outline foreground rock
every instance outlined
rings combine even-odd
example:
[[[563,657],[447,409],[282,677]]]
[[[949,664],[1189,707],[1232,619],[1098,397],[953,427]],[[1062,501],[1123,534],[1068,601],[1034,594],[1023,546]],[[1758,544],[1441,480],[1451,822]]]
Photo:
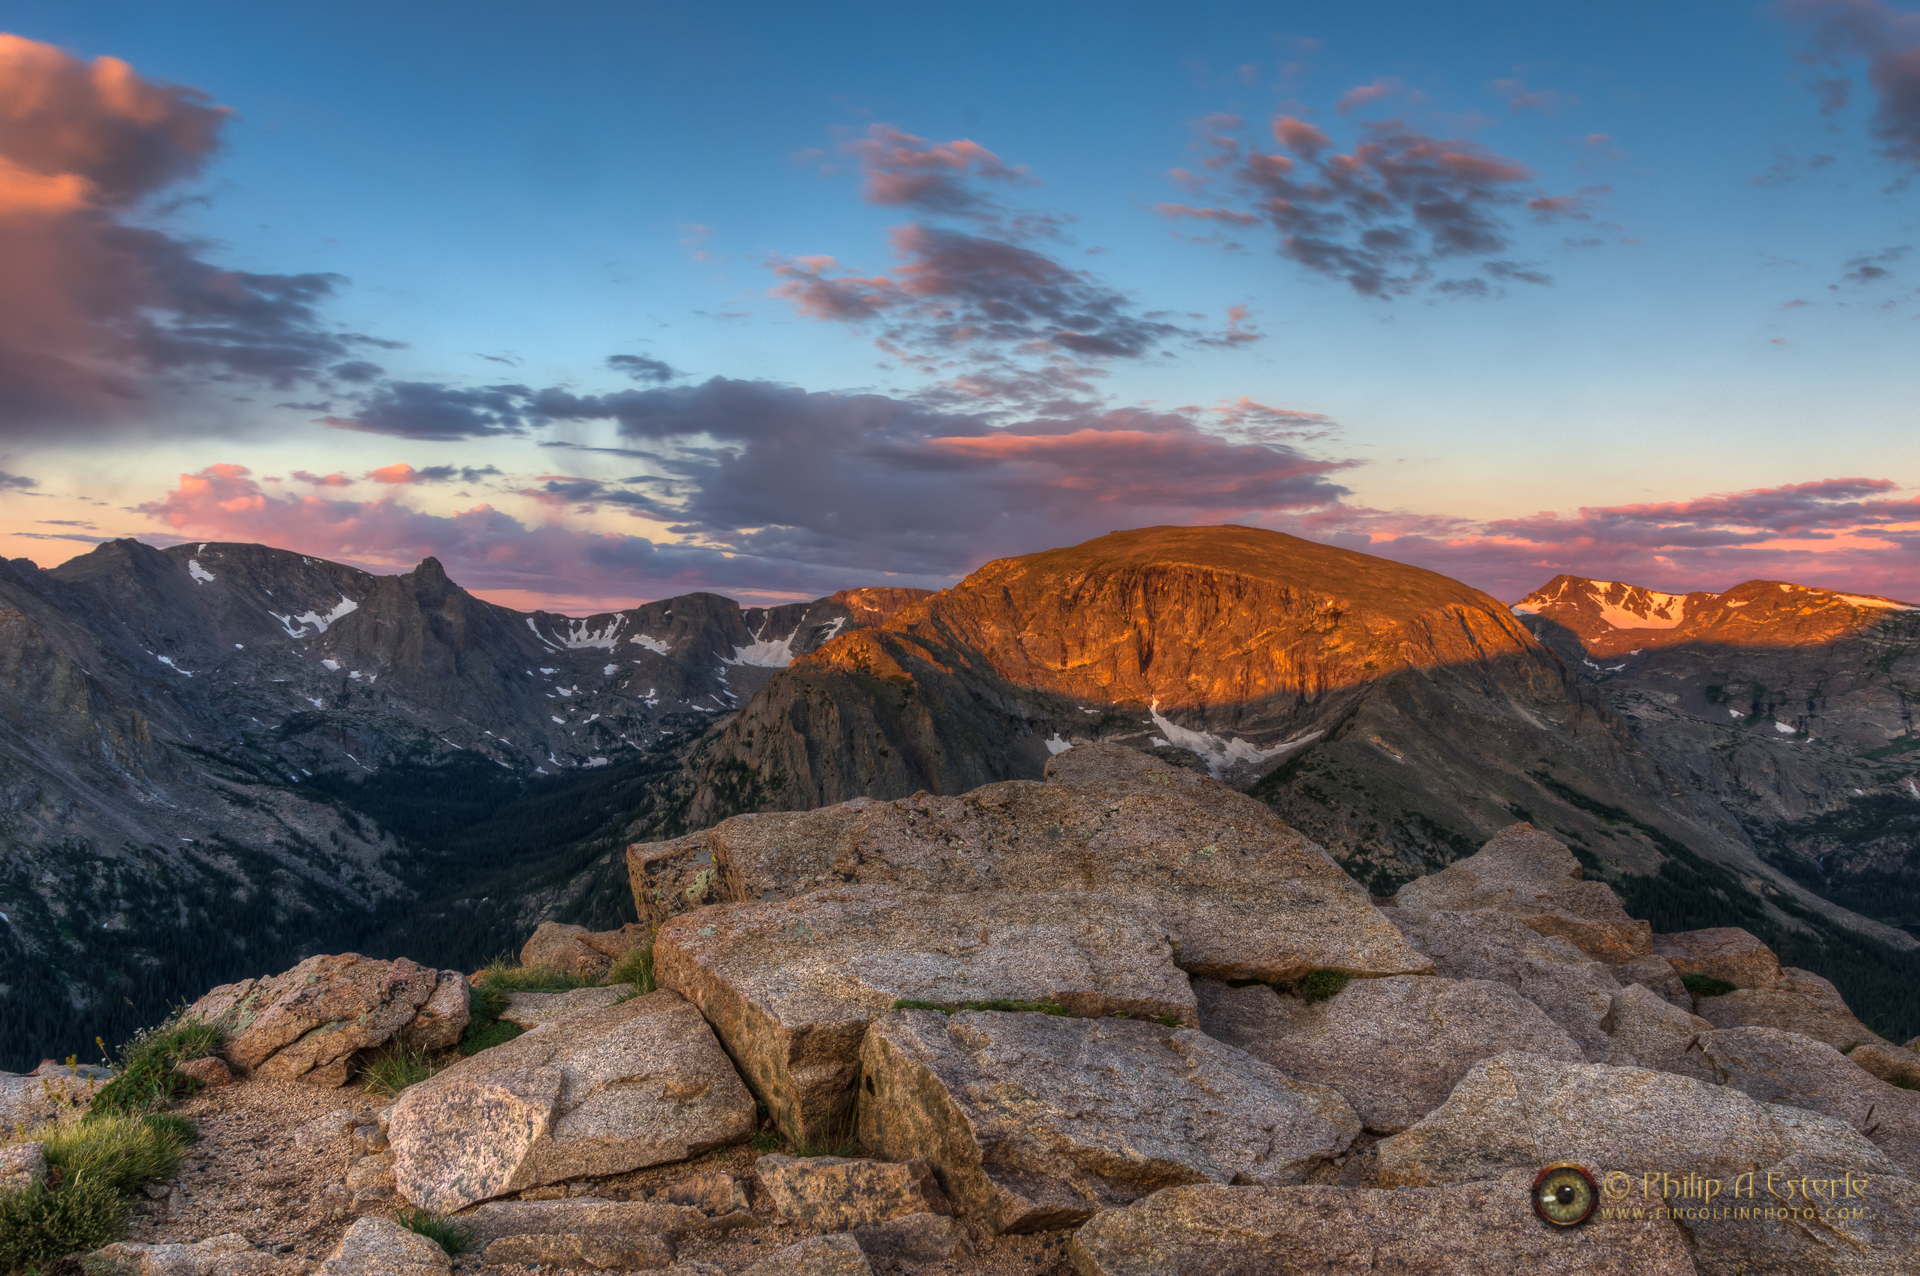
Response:
[[[1667,1002],[1645,987],[1634,985],[1614,996],[1610,1021],[1612,1049],[1603,1061],[1615,1067],[1636,1067],[1657,1069],[1713,1083],[1720,1080],[1700,1046],[1703,1035],[1712,1031],[1712,1024]]]
[[[351,953],[310,957],[277,977],[246,980],[213,989],[190,1007],[186,1016],[223,1027],[225,1058],[243,1075],[333,1087],[346,1084],[357,1054],[396,1039],[420,1049],[440,1049],[457,1042],[468,1021],[465,977],[458,972],[432,970],[404,958],[389,962]]]
[[[73,1117],[88,1110],[95,1093],[112,1078],[104,1069],[54,1067],[48,1070],[44,1066],[34,1074],[22,1075],[0,1072],[0,1131],[9,1132]]]
[[[1766,988],[1778,985],[1784,974],[1776,954],[1753,934],[1741,928],[1723,927],[1658,935],[1653,938],[1654,952],[1666,959],[1680,975],[1696,974],[1724,981],[1740,988]]]
[[[44,1143],[35,1141],[0,1147],[0,1193],[22,1190],[45,1184],[48,1168]]]
[[[1696,997],[1694,1011],[1718,1028],[1766,1027],[1779,1029],[1818,1040],[1843,1051],[1862,1044],[1891,1045],[1856,1018],[1832,983],[1811,971],[1784,967],[1779,980],[1771,987],[1740,988],[1724,995]]]
[[[780,1250],[744,1270],[740,1276],[872,1276],[872,1267],[856,1239],[849,1234],[810,1237]]]
[[[1378,1144],[1379,1179],[1383,1186],[1436,1186],[1485,1180],[1562,1161],[1575,1161],[1599,1173],[1620,1170],[1637,1179],[1644,1172],[1683,1171],[1726,1180],[1804,1154],[1853,1165],[1857,1174],[1900,1174],[1898,1168],[1877,1148],[1844,1122],[1793,1107],[1762,1103],[1734,1089],[1662,1071],[1566,1063],[1534,1055],[1504,1053],[1476,1064],[1440,1107],[1415,1126]]]
[[[1854,1064],[1880,1079],[1900,1086],[1904,1089],[1920,1090],[1920,1056],[1912,1048],[1873,1044],[1859,1046],[1848,1052],[1846,1057]]]
[[[1204,1032],[1241,1049],[1295,1079],[1330,1086],[1346,1099],[1369,1132],[1392,1133],[1405,1129],[1439,1106],[1474,1062],[1505,1050],[1525,1051],[1576,1063],[1585,1057],[1573,1040],[1535,1005],[1501,983],[1414,976],[1355,981],[1333,999],[1315,1004],[1280,995],[1262,984],[1234,989],[1214,981],[1198,981]]]
[[[740,1209],[710,1210],[711,1202],[684,1204],[663,1200],[619,1202],[592,1197],[573,1197],[555,1200],[486,1202],[460,1215],[458,1221],[469,1229],[475,1243],[484,1247],[507,1237],[546,1236],[592,1237],[611,1246],[628,1245],[640,1248],[650,1237],[700,1232],[720,1232],[757,1223],[752,1214]]]
[[[557,993],[546,993],[519,991],[509,994],[506,1007],[498,1015],[499,1019],[528,1029],[582,1012],[601,1009],[618,1004],[633,995],[631,985],[621,984],[603,987],[579,988]]]
[[[921,795],[888,803],[861,799],[823,810],[737,816],[684,839],[629,847],[629,873],[643,918],[725,901],[788,899],[825,886],[884,884],[931,892],[1101,893],[1141,913],[1174,937],[1182,969],[1216,978],[1285,981],[1319,968],[1369,975],[1431,972],[1431,964],[1377,913],[1365,892],[1321,850],[1278,819],[1264,803],[1120,745],[1086,745],[1061,755],[1051,781],[991,783],[956,798]]]
[[[861,1042],[868,1024],[903,998],[951,1007],[992,999],[1052,1002],[1075,1015],[1102,1016],[1119,1012],[1198,1025],[1190,979],[1177,967],[1165,928],[1098,894],[1014,895],[989,890],[947,896],[880,885],[821,890],[781,903],[712,906],[675,918],[662,927],[655,945],[656,977],[699,1007],[783,1130],[796,1141],[832,1139],[849,1121]]]
[[[582,926],[547,921],[540,924],[521,950],[519,960],[522,967],[555,970],[574,977],[597,982],[607,976],[613,965],[648,942],[648,928],[633,922],[612,931],[593,932]]]
[[[664,991],[542,1025],[504,1044],[488,1049],[405,1091],[392,1110],[388,1128],[398,1192],[415,1205],[442,1213],[523,1188],[578,1177],[602,1176],[690,1158],[711,1147],[746,1139],[756,1125],[754,1101],[696,1009],[671,992]]]
[[[1455,979],[1487,980],[1508,986],[1540,1008],[1578,1044],[1589,1061],[1603,1060],[1613,1051],[1607,1023],[1619,985],[1609,967],[1584,954],[1563,936],[1539,934],[1515,914],[1495,909],[1439,910],[1421,915],[1395,908],[1382,910],[1435,965],[1437,974]]]
[[[1715,1201],[1722,1208],[1696,1211],[1685,1223],[1693,1237],[1695,1266],[1701,1276],[1763,1276],[1777,1272],[1795,1276],[1873,1276],[1920,1271],[1920,1184],[1901,1176],[1863,1176],[1852,1164],[1799,1155],[1756,1173],[1757,1186],[1752,1200]],[[1791,1217],[1755,1218],[1756,1208],[1790,1210]]]
[[[1334,1273],[1390,1273],[1397,1276],[1692,1276],[1695,1270],[1677,1227],[1665,1218],[1624,1221],[1593,1219],[1574,1230],[1551,1229],[1534,1215],[1527,1201],[1534,1171],[1526,1169],[1483,1184],[1390,1191],[1305,1186],[1273,1187],[1192,1186],[1171,1188],[1133,1206],[1097,1215],[1074,1235],[1069,1249],[1080,1276],[1217,1276],[1228,1273],[1268,1276],[1329,1276]]]
[[[819,1230],[837,1232],[908,1215],[925,1214],[950,1215],[953,1210],[925,1160],[917,1159],[899,1163],[829,1157],[796,1158],[780,1155],[761,1156],[754,1169],[773,1213],[785,1220]]]
[[[290,1276],[310,1270],[310,1265],[257,1249],[242,1233],[225,1233],[193,1243],[160,1243],[116,1242],[85,1256],[80,1266],[87,1272],[112,1273],[116,1276]],[[416,1270],[423,1276],[430,1269],[354,1267],[355,1276],[415,1276]],[[435,1271],[450,1272],[450,1264],[443,1262]],[[333,1276],[331,1266],[322,1270]]]
[[[1771,1028],[1749,1027],[1708,1032],[1701,1037],[1701,1050],[1723,1083],[1765,1104],[1784,1104],[1833,1117],[1858,1130],[1910,1176],[1920,1176],[1920,1093],[1900,1089],[1871,1075],[1829,1045],[1789,1032]]]
[[[1524,822],[1507,827],[1476,853],[1435,874],[1419,878],[1400,890],[1395,904],[1415,916],[1441,911],[1493,909],[1512,913],[1541,935],[1561,935],[1591,957],[1614,966],[1652,954],[1651,925],[1629,917],[1613,892],[1605,883],[1584,881],[1580,864],[1562,843]]]
[[[386,1218],[369,1216],[358,1219],[346,1232],[333,1254],[321,1268],[322,1276],[436,1276],[452,1271],[451,1260],[439,1244]]]
[[[1176,1184],[1204,1182],[1296,1183],[1316,1165],[1348,1148],[1360,1128],[1350,1106],[1329,1088],[1289,1079],[1270,1066],[1199,1032],[1137,1021],[980,1012],[901,1011],[875,1021],[862,1050],[861,1145],[888,1160],[926,1159],[963,1212],[996,1232],[1064,1227]]]

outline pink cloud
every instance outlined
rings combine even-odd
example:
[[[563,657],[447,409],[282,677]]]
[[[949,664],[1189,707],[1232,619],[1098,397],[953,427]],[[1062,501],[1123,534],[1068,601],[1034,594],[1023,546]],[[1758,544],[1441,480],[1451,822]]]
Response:
[[[1509,600],[1519,598],[1559,572],[1616,580],[1677,592],[1721,590],[1748,579],[1770,579],[1920,601],[1920,497],[1896,497],[1897,485],[1887,479],[1829,479],[1708,496],[1686,501],[1585,507],[1570,515],[1552,513],[1477,522],[1330,506],[1287,522],[1283,530],[1299,530],[1368,552],[1440,570]]]
[[[938,144],[877,122],[863,136],[843,142],[840,149],[858,158],[863,178],[862,196],[868,203],[893,207],[909,207],[936,215],[986,217],[996,215],[999,208],[965,179],[976,178],[1013,185],[1032,184],[1035,180],[1026,166],[1008,166],[990,150],[967,138]]]
[[[61,435],[146,421],[160,382],[246,378],[279,387],[326,378],[329,366],[353,366],[352,354],[369,340],[328,329],[317,309],[342,281],[332,274],[266,275],[222,269],[199,258],[199,249],[139,221],[151,201],[202,171],[230,114],[196,90],[147,80],[117,58],[87,62],[50,45],[0,33],[0,426],[15,434]]]

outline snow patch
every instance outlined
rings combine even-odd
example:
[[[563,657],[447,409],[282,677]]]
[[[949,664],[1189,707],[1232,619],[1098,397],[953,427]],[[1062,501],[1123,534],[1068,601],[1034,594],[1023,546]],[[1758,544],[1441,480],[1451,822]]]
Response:
[[[193,673],[180,668],[175,663],[172,658],[163,655],[155,657],[158,661],[184,676],[193,677]]]
[[[300,697],[307,700],[312,704],[316,710],[324,708],[321,700],[317,698],[307,697]]]
[[[1734,720],[1739,720],[1748,715],[1739,710],[1729,707],[1728,711]]]
[[[561,697],[571,697],[575,692],[576,688],[567,688],[564,687],[556,689]]]
[[[613,676],[618,670],[619,666],[615,664],[608,664],[603,669],[603,676]]]
[[[557,716],[550,715],[551,721],[557,724],[564,725],[564,719]]]
[[[341,667],[337,661],[330,659],[323,659],[321,662],[324,667],[333,672],[337,672]]]
[[[1044,741],[1045,746],[1051,755],[1057,755],[1069,750],[1072,746],[1069,742],[1061,739],[1056,731],[1051,737]]]
[[[1839,600],[1861,608],[1920,611],[1920,606],[1909,605],[1878,597],[1837,594],[1833,596]]]
[[[235,643],[234,645],[235,649],[244,649],[244,644]]]
[[[586,619],[571,619],[565,632],[554,635],[558,642],[569,649],[600,648],[611,651],[616,645],[618,632],[626,621],[627,617],[616,613],[601,629],[591,629]]]
[[[1229,741],[1213,734],[1181,727],[1159,713],[1156,698],[1150,705],[1151,720],[1171,745],[1187,749],[1201,756],[1216,780],[1230,766],[1237,764],[1257,764],[1304,746],[1325,734],[1324,730],[1311,732],[1263,750],[1239,738]]]
[[[1908,777],[1906,782],[1909,790],[1915,798],[1920,799],[1920,786],[1917,786],[1914,777]]]
[[[1172,747],[1169,741],[1160,737],[1150,737],[1149,743],[1155,747]]]
[[[308,637],[307,629],[311,626],[316,634],[325,634],[330,626],[358,609],[358,603],[342,594],[338,605],[323,616],[312,610],[300,615],[280,615],[269,610],[268,614],[281,623],[291,638],[300,639]]]
[[[1796,729],[1791,724],[1775,721],[1773,725],[1775,730],[1781,734],[1790,735],[1795,734]]]
[[[793,635],[777,641],[767,640],[760,635],[754,635],[754,642],[744,648],[734,648],[733,658],[721,657],[723,664],[772,668],[784,668],[790,665],[794,657],[791,649]],[[761,634],[765,634],[767,626],[763,626]]]
[[[197,559],[190,559],[188,564],[190,577],[202,584],[211,583],[216,579],[216,575],[203,568]]]
[[[608,758],[601,756],[593,756],[583,763],[581,765],[583,769],[589,769],[609,765],[610,761]]]
[[[655,654],[663,656],[669,654],[672,649],[672,645],[665,641],[644,635],[637,635],[631,639],[632,644],[639,645]]]

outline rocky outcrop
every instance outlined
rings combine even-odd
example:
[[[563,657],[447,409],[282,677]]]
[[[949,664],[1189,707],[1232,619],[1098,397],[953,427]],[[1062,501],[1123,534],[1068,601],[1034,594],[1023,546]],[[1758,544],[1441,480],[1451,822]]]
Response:
[[[442,1048],[457,1042],[467,1023],[466,982],[458,971],[435,971],[402,958],[389,962],[350,954],[312,956],[280,976],[216,987],[189,1007],[186,1016],[222,1027],[225,1059],[244,1075],[323,1086],[340,1086],[347,1082],[357,1055],[396,1038],[422,1048]]]
[[[370,1215],[359,1219],[349,1228],[332,1255],[320,1268],[320,1276],[442,1276],[452,1270],[451,1259],[439,1244],[388,1219]]]
[[[505,1008],[497,1016],[501,1020],[526,1029],[588,1011],[601,1009],[618,1004],[632,996],[633,990],[630,985],[621,984],[601,987],[578,988],[558,993],[546,993],[519,991],[509,994]]]
[[[1920,1184],[1904,1176],[1865,1176],[1851,1162],[1798,1155],[1757,1172],[1754,1197],[1724,1208],[1696,1210],[1686,1225],[1691,1236],[1696,1270],[1702,1276],[1760,1276],[1769,1272],[1798,1276],[1870,1276],[1920,1270]],[[1762,1215],[1771,1206],[1773,1218]]]
[[[1601,1062],[1618,1067],[1636,1067],[1656,1069],[1711,1082],[1720,1080],[1700,1046],[1704,1035],[1712,1031],[1712,1024],[1665,1001],[1644,987],[1634,984],[1613,997],[1609,1025],[1611,1049]]]
[[[111,1080],[111,1074],[104,1069],[44,1065],[31,1075],[0,1073],[0,1131],[26,1129],[81,1114],[89,1108],[96,1092]]]
[[[1360,1129],[1351,1107],[1331,1089],[1290,1079],[1266,1064],[1193,1030],[1133,1021],[982,1012],[900,1011],[874,1022],[863,1049],[859,1133],[862,1146],[889,1160],[926,1159],[961,1210],[995,1232],[1067,1226],[1176,1184],[1199,1182],[1291,1183],[1351,1144]]]
[[[83,1257],[82,1270],[111,1272],[121,1276],[305,1276],[312,1266],[256,1247],[241,1233],[225,1233],[191,1243],[166,1243],[116,1242]],[[412,1267],[366,1263],[351,1268],[355,1276],[426,1276],[430,1272],[446,1273],[451,1269],[443,1252],[438,1267]],[[339,1276],[342,1270],[330,1263],[321,1267],[322,1276]],[[356,1257],[365,1255],[364,1248],[356,1248]],[[398,1231],[397,1225],[386,1225]]]
[[[925,1161],[917,1158],[898,1163],[828,1157],[799,1158],[770,1154],[757,1160],[754,1171],[773,1214],[782,1219],[821,1231],[841,1231],[911,1215],[952,1215],[951,1205]]]
[[[950,799],[923,794],[887,804],[861,800],[813,813],[740,816],[676,841],[635,845],[627,850],[630,876],[642,916],[677,913],[705,903],[790,898],[825,885],[884,883],[923,892],[1101,893],[1163,927],[1177,945],[1182,969],[1216,978],[1287,980],[1319,968],[1371,975],[1430,972],[1431,966],[1372,906],[1365,891],[1324,854],[1261,804],[1202,776],[1168,766],[1120,745],[1090,746],[1074,768],[1045,783],[994,783]]]
[[[783,903],[716,905],[678,916],[661,928],[655,947],[656,978],[700,1008],[778,1124],[796,1141],[830,1140],[849,1120],[860,1047],[868,1024],[903,999],[954,1008],[989,999],[1048,1002],[1081,1017],[1120,1013],[1197,1024],[1191,984],[1177,966],[1166,931],[1120,902],[1095,894],[1026,895],[994,891],[940,894],[883,886],[857,886],[817,891]]]
[[[555,970],[573,977],[597,982],[606,976],[614,964],[648,942],[648,927],[633,923],[611,931],[593,932],[582,926],[546,921],[540,924],[521,949],[519,960],[522,967]]]
[[[31,1188],[45,1183],[48,1169],[44,1142],[32,1141],[0,1147],[0,1194]]]
[[[1128,1208],[1099,1214],[1078,1231],[1070,1244],[1076,1271],[1086,1276],[1215,1276],[1220,1273],[1258,1273],[1262,1276],[1320,1276],[1324,1273],[1392,1272],[1397,1276],[1482,1276],[1483,1272],[1535,1276],[1695,1276],[1682,1232],[1668,1218],[1594,1219],[1575,1229],[1550,1229],[1535,1217],[1527,1202],[1534,1171],[1530,1169],[1487,1182],[1392,1191],[1303,1186],[1284,1187],[1190,1186],[1170,1188]]]
[[[756,1124],[753,1100],[694,1006],[665,991],[551,1022],[476,1055],[403,1092],[388,1124],[398,1191],[416,1205],[442,1213],[535,1185],[581,1176],[601,1176],[689,1158],[708,1148],[747,1138]]]
[[[1723,995],[1695,997],[1694,1011],[1718,1028],[1753,1027],[1776,1028],[1818,1040],[1843,1051],[1861,1044],[1890,1045],[1857,1019],[1831,982],[1810,971],[1784,967],[1776,984],[1766,987],[1739,988]]]
[[[1346,1098],[1368,1131],[1386,1134],[1406,1129],[1440,1104],[1475,1062],[1509,1049],[1575,1062],[1585,1059],[1578,1045],[1533,1004],[1504,985],[1487,981],[1400,976],[1354,982],[1332,999],[1314,1005],[1258,985],[1235,989],[1213,981],[1198,981],[1203,1031],[1268,1063],[1289,1077],[1330,1087]]]
[[[1920,1179],[1920,1095],[1877,1079],[1826,1043],[1774,1028],[1750,1027],[1712,1031],[1700,1036],[1700,1051],[1712,1064],[1717,1080],[1765,1104],[1783,1104],[1832,1117],[1858,1130],[1910,1176]]]
[[[844,1234],[810,1237],[780,1250],[745,1269],[739,1276],[872,1276],[872,1268],[855,1237]]]
[[[1724,981],[1738,988],[1769,988],[1779,985],[1784,975],[1777,956],[1755,936],[1741,928],[1723,927],[1654,936],[1653,949],[1682,976],[1693,974]]]
[[[1509,826],[1473,855],[1405,886],[1396,897],[1397,906],[1416,917],[1442,910],[1494,909],[1511,913],[1541,935],[1564,937],[1589,956],[1615,966],[1652,953],[1651,924],[1630,918],[1611,889],[1603,883],[1582,880],[1582,867],[1564,844],[1525,823]]]
[[[1605,1024],[1620,986],[1610,968],[1584,954],[1563,936],[1539,934],[1513,913],[1492,909],[1416,914],[1400,907],[1382,910],[1435,965],[1437,974],[1454,979],[1486,980],[1506,985],[1537,1006],[1577,1043],[1590,1061],[1604,1058],[1613,1049]]]
[[[1566,1063],[1532,1055],[1505,1053],[1476,1063],[1439,1108],[1413,1127],[1378,1144],[1380,1182],[1384,1186],[1434,1186],[1483,1180],[1570,1160],[1602,1172],[1621,1171],[1636,1179],[1645,1172],[1669,1172],[1675,1167],[1723,1182],[1801,1154],[1853,1164],[1856,1173],[1898,1175],[1901,1171],[1869,1141],[1844,1122],[1797,1108],[1760,1102],[1737,1090],[1662,1071]]]
[[[1845,1057],[1874,1076],[1909,1090],[1920,1090],[1920,1056],[1912,1048],[1873,1044],[1865,1044],[1848,1051]]]

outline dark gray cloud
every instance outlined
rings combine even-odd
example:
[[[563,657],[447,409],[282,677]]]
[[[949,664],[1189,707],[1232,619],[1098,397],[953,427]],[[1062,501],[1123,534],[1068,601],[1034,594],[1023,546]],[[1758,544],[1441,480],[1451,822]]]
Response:
[[[34,478],[14,474],[4,471],[0,471],[0,489],[13,489],[17,490],[33,488],[38,486],[38,481]]]
[[[638,382],[656,384],[665,384],[678,379],[680,374],[664,361],[643,356],[618,354],[609,357],[606,361],[608,367],[621,372]]]
[[[431,441],[523,434],[528,426],[521,407],[532,392],[525,386],[511,385],[463,388],[428,382],[392,381],[379,385],[352,416],[331,416],[321,419],[332,428]]]
[[[1853,84],[1850,74],[1856,62],[1866,62],[1866,80],[1874,94],[1875,109],[1870,126],[1886,157],[1905,166],[1920,168],[1920,13],[1899,9],[1876,0],[1785,0],[1781,11],[1806,32],[1807,42],[1800,55],[1809,65],[1840,74],[1820,74],[1812,83],[1825,115],[1838,115],[1849,106]]]

